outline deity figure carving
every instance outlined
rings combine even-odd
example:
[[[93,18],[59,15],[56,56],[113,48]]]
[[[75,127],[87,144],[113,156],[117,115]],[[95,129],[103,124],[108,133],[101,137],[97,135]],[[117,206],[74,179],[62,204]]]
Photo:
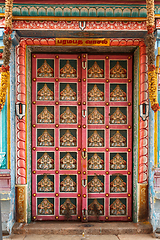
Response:
[[[44,107],[43,111],[39,114],[38,113],[37,120],[38,118],[38,123],[53,123],[54,121],[54,115],[46,108],[48,107]]]
[[[96,130],[95,130],[92,135],[88,138],[88,146],[91,147],[103,147],[104,145],[104,139],[100,136]]]
[[[113,215],[126,215],[126,206],[119,200],[121,199],[116,199],[110,206],[110,214]]]
[[[123,158],[118,152],[113,158],[112,160],[111,158],[110,165],[110,169],[113,170],[126,170],[126,162]]]
[[[60,146],[67,146],[65,147],[69,146],[68,147],[72,146],[76,146],[77,144],[77,139],[71,134],[69,130],[66,130],[66,132],[60,139]]]
[[[54,73],[53,67],[52,69],[49,64],[48,64],[46,60],[44,60],[44,62],[41,67],[37,70],[37,77],[53,77]]]
[[[54,138],[50,135],[46,129],[45,129],[42,135],[38,137],[38,146],[54,146]]]
[[[76,69],[74,69],[70,64],[68,59],[65,65],[65,66],[60,69],[60,77],[65,78],[73,78],[77,77]]]
[[[110,71],[110,77],[113,78],[126,78],[127,76],[127,70],[120,65],[119,61],[118,60],[116,64]]]
[[[72,88],[71,88],[69,84],[67,84],[65,88],[60,92],[60,100],[67,101],[76,101],[77,96],[76,98],[76,92],[74,92]]]
[[[97,214],[95,212],[95,205],[96,207],[96,212],[97,210],[99,215],[104,215],[104,206],[99,203],[97,199],[94,199],[92,203],[88,206],[88,214],[93,216],[93,215]]]
[[[95,84],[91,91],[89,92],[88,93],[88,101],[104,101],[104,93],[100,90],[98,88],[96,84]]]
[[[104,73],[103,69],[100,68],[96,61],[95,61],[93,65],[88,71],[88,78],[103,78],[104,77]]]
[[[113,135],[114,136],[110,138],[110,146],[113,147],[125,147],[126,145],[126,138],[122,136],[122,134],[118,131]]]
[[[43,179],[40,180],[40,182],[38,182],[38,191],[41,192],[50,192],[54,191],[54,183],[46,176],[48,175],[44,175]]]
[[[70,176],[66,176],[62,182],[60,184],[60,191],[63,192],[76,192],[76,184]]]
[[[54,169],[54,160],[45,152],[37,161],[37,169],[46,170]]]
[[[71,202],[69,198],[67,198],[65,202],[62,204],[61,203],[60,210],[60,214],[62,215],[66,215],[66,212],[68,208],[69,210],[69,214],[72,215],[76,215],[76,206]]]
[[[60,168],[63,169],[68,169],[69,170],[76,169],[76,161],[71,155],[68,151],[65,156],[60,160]]]
[[[116,110],[110,117],[110,123],[113,124],[126,124],[127,122],[126,116],[120,111],[119,107],[118,106]]]
[[[120,87],[120,85],[117,85],[115,89],[110,93],[110,101],[126,101],[126,94]]]
[[[104,124],[104,116],[98,111],[96,107],[95,107],[93,111],[89,114],[88,119],[88,124]]]
[[[95,154],[88,160],[88,170],[103,170],[104,168],[104,161],[99,157],[97,153],[93,153]]]
[[[69,107],[67,107],[65,111],[60,115],[60,123],[76,123],[77,122],[77,118],[75,114],[71,111]]]
[[[37,96],[38,94],[37,100],[46,101],[54,100],[54,94],[52,90],[51,92],[51,90],[47,85],[46,83],[45,83],[42,89],[38,91]]]
[[[53,215],[54,213],[54,205],[46,198],[44,198],[42,202],[38,205],[38,215]]]
[[[99,192],[97,193],[104,192],[104,185],[101,180],[96,176],[98,175],[94,176],[94,177],[88,184],[88,192],[91,193],[96,193]]]
[[[114,180],[110,183],[110,192],[116,192],[114,193],[121,192],[126,192],[126,183],[121,179],[119,175],[117,175]]]

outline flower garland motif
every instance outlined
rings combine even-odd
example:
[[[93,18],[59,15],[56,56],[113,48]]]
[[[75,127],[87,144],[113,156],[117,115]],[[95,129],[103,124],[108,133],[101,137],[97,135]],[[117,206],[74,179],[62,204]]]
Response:
[[[146,0],[147,14],[147,21],[146,21],[148,33],[147,38],[147,46],[148,64],[148,74],[149,92],[149,96],[152,110],[156,112],[159,108],[158,98],[157,93],[157,76],[155,70],[155,63],[154,65],[155,59],[155,40],[154,33],[155,25],[154,6],[154,0]]]
[[[1,74],[0,91],[0,111],[2,110],[5,103],[7,90],[10,73],[9,72],[9,68],[10,54],[11,54],[10,50],[12,42],[11,37],[12,29],[11,31],[12,25],[12,16],[13,0],[5,0],[5,28],[3,40],[4,46],[2,58],[3,60],[3,64],[0,70]]]

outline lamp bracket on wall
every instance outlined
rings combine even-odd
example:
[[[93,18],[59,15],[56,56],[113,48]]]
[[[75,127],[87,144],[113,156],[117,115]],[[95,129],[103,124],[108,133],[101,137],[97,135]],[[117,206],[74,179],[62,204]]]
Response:
[[[141,117],[143,121],[145,121],[149,115],[149,104],[143,103],[144,104],[140,104],[140,117]]]
[[[25,113],[26,105],[21,103],[17,103],[16,106],[16,115],[20,118],[18,119],[22,119],[25,115]]]

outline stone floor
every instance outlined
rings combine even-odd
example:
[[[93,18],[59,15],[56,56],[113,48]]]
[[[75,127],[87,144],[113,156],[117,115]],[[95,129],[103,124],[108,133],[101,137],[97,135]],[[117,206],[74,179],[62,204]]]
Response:
[[[149,222],[142,223],[124,222],[91,222],[87,223],[77,222],[64,222],[42,221],[40,222],[31,222],[30,224],[20,223],[15,223],[11,236],[4,236],[3,239],[8,240],[63,240],[136,240],[149,240],[153,239],[152,228]]]
[[[51,234],[47,235],[35,235],[37,234],[21,235],[14,234],[12,235],[7,237],[3,237],[3,240],[136,240],[153,240],[153,238],[152,234],[130,234],[114,235],[76,235],[55,235]]]
[[[32,222],[30,224],[16,223],[13,227],[13,232],[11,233],[18,234],[22,234],[26,235],[31,234],[37,234],[42,235],[47,234],[47,235],[51,234],[60,235],[82,235],[84,231],[85,236],[86,235],[112,235],[133,234],[148,234],[152,233],[152,229],[151,224],[147,222],[143,223],[123,222],[90,222],[86,223],[78,222],[70,222],[72,221],[66,222],[42,221]]]

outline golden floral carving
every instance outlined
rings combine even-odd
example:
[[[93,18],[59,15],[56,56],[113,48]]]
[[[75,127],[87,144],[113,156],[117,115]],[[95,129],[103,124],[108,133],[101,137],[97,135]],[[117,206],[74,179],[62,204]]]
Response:
[[[118,60],[116,64],[110,71],[110,77],[113,78],[126,78],[127,76],[127,70],[122,67],[119,63],[119,62]]]
[[[88,124],[104,124],[104,116],[98,111],[96,107],[95,107],[93,111],[89,114],[88,119]]]
[[[103,170],[104,168],[104,161],[99,157],[97,153],[93,153],[95,154],[88,160],[88,169],[91,170]]]
[[[88,206],[88,214],[91,215],[97,215],[97,211],[98,211],[98,215],[104,215],[104,206],[99,203],[97,199],[94,199],[92,203]]]
[[[38,205],[38,215],[53,215],[54,213],[54,205],[46,198],[44,198],[42,202]]]
[[[41,192],[49,192],[54,191],[54,184],[47,176],[46,174],[43,178],[43,179],[40,180],[40,182],[38,182],[38,191]]]
[[[75,114],[71,111],[69,107],[67,107],[65,111],[60,115],[60,123],[76,123],[77,122],[77,118]]]
[[[66,176],[62,182],[60,184],[60,191],[63,192],[76,192],[76,184],[70,176]]]
[[[88,101],[104,101],[104,93],[100,90],[98,88],[96,84],[95,84],[93,88],[89,93],[88,91]]]
[[[110,206],[110,214],[113,215],[126,215],[126,206],[119,200],[121,199],[116,199]]]
[[[38,137],[38,146],[54,146],[54,138],[50,135],[46,129],[45,129],[42,135]]]
[[[110,123],[113,124],[126,124],[126,122],[127,120],[125,115],[120,111],[119,106],[114,113],[110,116]]]
[[[53,71],[53,67],[52,69],[49,64],[48,64],[46,60],[44,60],[44,62],[41,67],[37,70],[37,77],[53,77],[54,69]]]
[[[9,71],[5,71],[7,72],[1,72],[1,76],[0,89],[0,110],[2,109],[5,103],[7,90],[9,78],[10,74]]]
[[[38,118],[38,123],[53,123],[54,121],[54,115],[46,108],[48,107],[44,107],[43,111],[38,115],[37,120]]]
[[[149,91],[149,95],[152,109],[156,112],[159,107],[157,93],[157,76],[155,70],[148,72],[148,77]]]
[[[110,183],[110,191],[113,192],[117,193],[118,192],[126,192],[126,183],[121,179],[119,175],[117,175],[114,180]]]
[[[113,170],[123,170],[124,169],[125,171],[126,167],[126,162],[123,158],[118,152],[113,158],[112,160],[111,158],[110,165],[110,169]]]
[[[69,211],[69,215],[76,215],[76,206],[72,203],[71,202],[69,198],[67,198],[65,202],[60,206],[60,214],[62,215],[66,215],[67,213],[67,211]]]
[[[100,136],[96,130],[95,130],[92,135],[88,138],[88,146],[91,147],[103,147],[104,145],[104,139]]]
[[[60,69],[60,77],[67,78],[74,78],[78,75],[76,73],[76,69],[74,69],[70,64],[68,59],[64,67]]]
[[[125,147],[126,145],[126,138],[122,136],[122,134],[118,131],[113,135],[114,136],[110,138],[110,146],[113,147]]]
[[[120,85],[117,85],[115,89],[110,93],[110,101],[126,101],[126,94],[120,87]]]
[[[100,68],[96,61],[95,61],[93,65],[88,71],[88,78],[103,78],[104,77],[104,73],[103,69]]]
[[[61,170],[62,169],[66,169],[70,170],[71,169],[76,169],[76,160],[72,157],[70,153],[69,152],[67,153],[66,154],[60,161]]]
[[[38,100],[42,100],[42,101],[46,100],[44,101],[49,100],[47,101],[51,100],[54,100],[54,93],[50,90],[52,89],[49,89],[46,83],[45,83],[42,89],[38,91]]]
[[[37,161],[37,165],[38,167],[36,168],[46,170],[53,169],[54,167],[54,160],[45,152]]]
[[[99,180],[98,176],[94,176],[94,177],[88,184],[88,192],[91,193],[96,193],[99,192],[97,193],[104,192],[104,185],[100,179]]]
[[[77,139],[71,134],[69,130],[67,130],[65,134],[60,138],[60,146],[76,146],[77,144]]]
[[[75,101],[76,99],[76,92],[74,92],[72,88],[71,88],[69,84],[67,84],[65,88],[60,92],[60,100],[67,101]]]

